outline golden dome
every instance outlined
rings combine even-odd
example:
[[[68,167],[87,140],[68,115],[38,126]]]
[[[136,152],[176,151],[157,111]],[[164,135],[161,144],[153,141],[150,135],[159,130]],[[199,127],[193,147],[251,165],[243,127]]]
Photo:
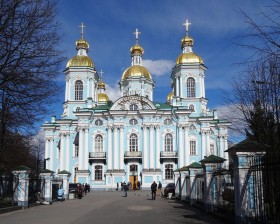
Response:
[[[166,100],[170,102],[172,99],[174,95],[174,92],[173,91],[169,93]]]
[[[104,82],[102,81],[101,80],[98,84],[98,88],[101,89],[99,88],[104,88],[105,90],[105,86],[106,86]]]
[[[87,41],[82,38],[80,40],[76,41],[76,47],[77,51],[79,49],[84,49],[88,50],[89,49],[89,45]]]
[[[152,80],[151,74],[149,72],[145,67],[138,65],[135,65],[131,66],[125,70],[122,76],[122,80],[126,79],[130,77],[144,77],[148,79]]]
[[[181,46],[182,50],[185,46],[191,46],[192,47],[194,43],[194,42],[193,38],[192,38],[188,36],[184,36],[186,37],[182,38],[181,42],[182,42]]]
[[[92,67],[93,69],[94,65],[94,64],[91,58],[87,56],[83,55],[77,55],[75,56],[69,60],[66,66],[66,68],[71,67]]]
[[[199,56],[192,52],[187,52],[189,53],[183,53],[177,58],[176,62],[177,66],[178,64],[191,63],[199,63],[204,64],[203,59]]]
[[[144,52],[144,49],[139,45],[136,43],[133,47],[132,46],[130,50],[131,54],[139,53],[141,56]]]
[[[109,101],[109,97],[104,93],[98,93],[98,102],[108,102]]]

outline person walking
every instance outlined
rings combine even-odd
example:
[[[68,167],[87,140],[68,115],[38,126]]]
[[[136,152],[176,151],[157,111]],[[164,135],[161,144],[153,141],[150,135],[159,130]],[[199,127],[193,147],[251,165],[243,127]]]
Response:
[[[127,192],[129,188],[128,189],[128,185],[124,182],[123,184],[124,196],[125,197],[127,197]]]
[[[118,181],[117,183],[117,187],[116,189],[118,192],[119,185]]]
[[[156,181],[154,181],[151,186],[152,198],[152,200],[155,200],[156,198],[157,184],[154,182]]]
[[[159,180],[158,189],[158,196],[162,196],[162,190],[161,192],[162,188],[162,184]]]

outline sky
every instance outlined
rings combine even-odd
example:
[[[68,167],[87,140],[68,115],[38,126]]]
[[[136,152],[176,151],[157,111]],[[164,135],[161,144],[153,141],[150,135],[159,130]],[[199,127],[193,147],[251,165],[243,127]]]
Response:
[[[58,0],[58,14],[57,18],[61,25],[60,33],[64,38],[59,48],[65,51],[67,59],[61,69],[58,82],[65,83],[65,77],[63,71],[68,60],[76,55],[75,43],[81,36],[80,24],[83,22],[85,26],[84,35],[90,46],[88,54],[94,62],[97,71],[103,71],[103,79],[106,84],[106,91],[111,100],[116,100],[120,95],[118,83],[123,73],[131,64],[130,48],[135,44],[135,29],[141,32],[139,36],[139,43],[144,49],[143,64],[150,72],[155,83],[154,96],[154,102],[165,102],[167,95],[171,92],[170,79],[171,70],[175,63],[178,56],[182,53],[181,46],[181,39],[187,34],[183,25],[187,19],[190,23],[189,34],[194,40],[193,51],[201,57],[208,69],[205,76],[206,97],[209,101],[208,108],[218,110],[226,107],[221,89],[229,89],[232,78],[238,75],[241,69],[239,65],[248,55],[248,51],[234,43],[240,41],[240,37],[248,30],[248,26],[238,11],[242,10],[254,18],[267,1],[253,0],[198,0],[194,1],[188,0],[88,0]],[[56,117],[60,118],[63,110],[64,90],[62,89],[57,104],[53,105]]]

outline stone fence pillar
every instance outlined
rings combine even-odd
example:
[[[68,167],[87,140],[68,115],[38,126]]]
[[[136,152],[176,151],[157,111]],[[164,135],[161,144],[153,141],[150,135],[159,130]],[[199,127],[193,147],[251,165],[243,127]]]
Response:
[[[58,173],[59,177],[63,180],[63,184],[62,184],[64,192],[64,196],[66,200],[67,199],[68,201],[69,197],[69,180],[71,176],[71,173],[67,171],[64,170]]]
[[[18,206],[22,206],[24,208],[28,207],[28,202],[29,184],[29,175],[31,171],[31,169],[27,167],[23,166],[20,166],[12,172],[14,176],[13,188],[14,190],[14,203],[18,205]]]
[[[47,170],[43,170],[40,174],[41,179],[42,177],[43,183],[43,189],[44,193],[43,191],[44,199],[47,203],[48,202],[52,203],[52,180],[54,172],[50,170],[46,169]]]

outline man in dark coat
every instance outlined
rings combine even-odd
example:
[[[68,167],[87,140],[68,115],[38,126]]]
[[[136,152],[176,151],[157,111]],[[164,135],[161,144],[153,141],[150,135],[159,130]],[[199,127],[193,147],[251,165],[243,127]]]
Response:
[[[155,200],[156,198],[157,184],[154,182],[156,181],[154,181],[151,186],[152,196],[152,200]]]

